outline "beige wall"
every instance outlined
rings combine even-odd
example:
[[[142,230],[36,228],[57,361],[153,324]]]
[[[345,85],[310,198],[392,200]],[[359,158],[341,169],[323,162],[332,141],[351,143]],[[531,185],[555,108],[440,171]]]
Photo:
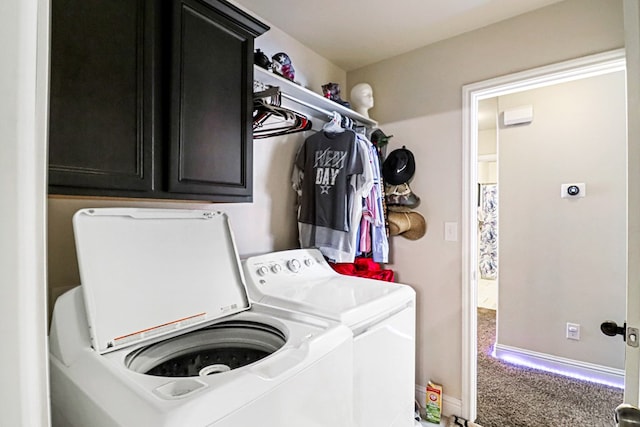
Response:
[[[497,146],[497,135],[495,127],[492,129],[480,129],[478,132],[478,155],[481,156],[496,154]]]
[[[411,186],[423,200],[418,210],[427,218],[429,226],[426,236],[417,242],[395,237],[391,243],[393,267],[397,272],[399,281],[413,285],[418,295],[418,323],[417,384],[425,384],[431,379],[443,384],[446,395],[459,400],[462,394],[461,363],[462,302],[461,287],[461,243],[443,240],[443,222],[461,222],[462,165],[462,85],[565,60],[622,47],[624,43],[622,0],[568,0],[545,8],[407,53],[347,74],[349,86],[365,81],[372,85],[376,102],[369,115],[380,122],[382,130],[393,135],[390,148],[406,145],[416,156],[417,170]]]
[[[477,166],[478,168],[477,173],[478,183],[485,184],[497,183],[497,162],[484,159],[481,157],[496,156],[497,148],[497,130],[495,129],[486,129],[478,131],[478,152],[480,159]]]
[[[493,184],[497,183],[497,162],[493,161],[484,161],[478,163],[478,172],[477,170],[478,178],[478,183],[483,184]]]
[[[254,141],[254,203],[232,204],[219,204],[186,202],[107,200],[84,198],[49,198],[48,205],[49,311],[52,310],[54,300],[62,292],[80,283],[76,258],[71,221],[72,215],[79,209],[89,207],[151,207],[207,209],[224,211],[229,215],[240,255],[244,256],[297,247],[297,236],[294,192],[291,188],[290,179],[295,152],[309,132]],[[268,32],[256,39],[256,47],[261,49],[270,56],[280,51],[286,51],[295,62],[297,81],[313,86],[330,81],[346,83],[346,73],[273,26]],[[322,93],[319,86],[315,92]]]
[[[617,72],[505,96],[498,99],[500,112],[523,105],[533,105],[534,119],[531,124],[500,128],[499,161],[499,246],[500,262],[499,277],[498,344],[620,369],[624,366],[624,344],[622,340],[612,340],[599,331],[600,322],[609,319],[623,319],[625,310],[626,272],[626,113],[625,72]],[[560,199],[560,184],[576,182],[586,183],[586,197],[577,199]],[[581,341],[568,340],[565,336],[567,322],[581,324]]]
[[[497,183],[497,163],[494,158],[497,154],[497,121],[498,117],[497,110],[497,98],[490,98],[478,102],[478,149],[477,151],[479,158],[477,174],[478,182],[482,184],[486,184]],[[495,160],[489,160],[492,156]]]

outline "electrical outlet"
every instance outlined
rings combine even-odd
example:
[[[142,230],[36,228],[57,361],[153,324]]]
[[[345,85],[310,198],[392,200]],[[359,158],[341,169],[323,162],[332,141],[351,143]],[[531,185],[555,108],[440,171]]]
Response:
[[[571,323],[567,323],[566,326],[566,337],[567,339],[580,340],[580,326],[579,324]]]

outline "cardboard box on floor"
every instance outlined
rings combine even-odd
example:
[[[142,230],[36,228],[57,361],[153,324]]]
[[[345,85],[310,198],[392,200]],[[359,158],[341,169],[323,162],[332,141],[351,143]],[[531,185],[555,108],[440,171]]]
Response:
[[[430,381],[426,387],[425,417],[425,420],[431,423],[438,424],[440,423],[442,416],[442,395],[443,389],[442,385],[437,384]]]

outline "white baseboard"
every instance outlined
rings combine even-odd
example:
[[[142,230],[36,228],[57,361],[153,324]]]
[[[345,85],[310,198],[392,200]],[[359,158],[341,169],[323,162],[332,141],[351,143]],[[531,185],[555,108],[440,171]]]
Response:
[[[557,373],[579,379],[597,382],[620,388],[624,388],[624,370],[565,358],[548,354],[536,352],[519,348],[495,343],[495,355],[499,358],[509,362]]]
[[[442,398],[443,406],[442,415],[449,417],[453,415],[461,416],[461,400],[452,397],[445,394],[444,393]],[[415,385],[415,395],[417,400],[421,407],[424,407],[426,403],[426,386],[420,385]]]

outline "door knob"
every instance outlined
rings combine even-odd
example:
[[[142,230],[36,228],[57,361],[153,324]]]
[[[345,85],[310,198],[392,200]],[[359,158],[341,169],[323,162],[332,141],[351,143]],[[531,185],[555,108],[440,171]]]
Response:
[[[614,336],[619,334],[623,336],[623,340],[627,339],[626,338],[626,323],[622,326],[618,326],[616,322],[612,321],[604,321],[600,326],[601,331],[606,335],[610,336]]]

